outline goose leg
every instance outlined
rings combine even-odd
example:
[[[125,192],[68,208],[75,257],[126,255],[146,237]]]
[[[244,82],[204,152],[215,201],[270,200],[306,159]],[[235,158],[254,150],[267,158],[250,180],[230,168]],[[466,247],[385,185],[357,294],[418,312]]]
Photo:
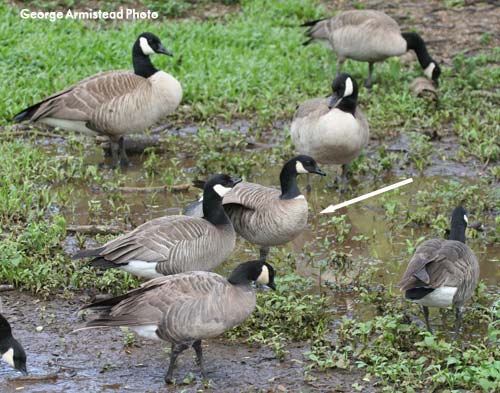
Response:
[[[422,306],[424,315],[425,321],[428,331],[432,334],[434,334],[434,333],[430,325],[429,318],[429,308],[426,306]]]
[[[312,190],[310,178],[310,174],[308,172],[306,175],[307,182],[306,189],[307,194],[310,194]]]
[[[264,262],[266,261],[269,251],[269,247],[261,247],[260,252],[260,260]]]
[[[372,82],[372,76],[374,65],[374,63],[370,62],[369,65],[368,79],[366,80],[365,85],[366,88],[371,88]]]
[[[165,382],[168,384],[172,383],[172,376],[175,365],[178,355],[186,349],[188,348],[188,344],[172,344],[171,348],[170,361],[169,366],[167,372],[165,376]]]
[[[456,306],[455,309],[455,321],[454,332],[455,338],[457,338],[459,334],[461,326],[462,316],[462,307],[458,306]]]
[[[336,75],[338,76],[341,72],[343,64],[345,60],[341,59],[339,59],[337,63],[337,71]]]
[[[196,353],[196,360],[197,364],[200,369],[203,379],[206,379],[206,374],[203,366],[202,349],[201,340],[196,340],[192,345],[192,346]]]
[[[110,140],[110,147],[112,160],[113,162],[112,167],[114,168],[118,165],[119,161],[119,152],[120,148],[119,143],[113,140]]]
[[[340,183],[340,192],[343,193],[345,192],[347,188],[348,172],[348,165],[346,164],[342,164],[341,185]]]
[[[122,137],[124,136],[120,137],[118,144],[119,144],[119,151],[120,165],[121,167],[125,167],[129,165],[129,161],[127,156],[125,148],[124,137]]]

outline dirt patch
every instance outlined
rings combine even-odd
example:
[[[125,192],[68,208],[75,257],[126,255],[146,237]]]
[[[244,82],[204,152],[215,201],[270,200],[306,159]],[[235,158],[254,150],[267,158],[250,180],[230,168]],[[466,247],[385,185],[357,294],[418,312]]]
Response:
[[[89,330],[72,333],[74,329],[82,326],[83,322],[77,315],[77,310],[84,303],[83,299],[68,300],[57,298],[45,302],[25,293],[11,292],[2,294],[3,313],[11,322],[15,336],[26,349],[28,356],[28,369],[31,374],[40,376],[55,373],[56,379],[29,382],[16,379],[17,373],[4,364],[0,365],[0,384],[4,393],[25,392],[139,392],[196,392],[201,390],[219,392],[350,392],[352,384],[361,379],[359,372],[330,371],[326,373],[314,373],[308,378],[304,375],[305,367],[303,354],[308,348],[308,343],[297,343],[286,348],[290,352],[283,362],[278,361],[271,350],[265,347],[251,346],[221,338],[204,341],[204,352],[209,384],[202,382],[194,360],[194,354],[187,351],[180,356],[174,375],[179,382],[177,386],[165,386],[163,379],[168,363],[168,354],[162,349],[170,346],[144,340],[129,348],[123,346],[123,333],[118,329],[101,331]],[[376,391],[367,387],[367,392]]]

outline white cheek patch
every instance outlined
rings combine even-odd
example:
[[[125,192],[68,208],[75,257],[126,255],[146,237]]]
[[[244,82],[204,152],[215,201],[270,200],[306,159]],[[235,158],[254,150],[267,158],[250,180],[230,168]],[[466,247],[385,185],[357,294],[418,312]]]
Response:
[[[2,360],[8,364],[12,367],[15,368],[13,356],[14,352],[13,348],[10,348],[9,350],[2,355]]]
[[[267,285],[269,282],[269,271],[267,266],[265,265],[263,265],[262,270],[256,281],[257,283]]]
[[[301,174],[305,174],[309,173],[304,167],[302,163],[300,161],[296,161],[296,172]]]
[[[213,188],[216,193],[221,197],[225,197],[223,196],[229,192],[233,189],[229,187],[225,187],[219,184],[216,184]]]
[[[468,220],[467,215],[463,215],[465,216],[463,217],[465,222],[468,224]]]
[[[142,51],[144,55],[150,55],[155,53],[154,51],[149,44],[146,38],[142,37],[140,37],[140,46]]]
[[[424,73],[428,79],[432,79],[432,75],[435,68],[435,64],[436,63],[432,62],[425,68]]]
[[[353,84],[351,78],[347,78],[345,82],[345,90],[343,96],[344,97],[350,96],[353,92]]]

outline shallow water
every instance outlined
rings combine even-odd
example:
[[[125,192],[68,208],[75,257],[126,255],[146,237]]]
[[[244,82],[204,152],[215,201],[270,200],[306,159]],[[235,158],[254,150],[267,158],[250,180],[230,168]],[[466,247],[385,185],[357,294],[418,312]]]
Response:
[[[339,318],[344,316],[368,320],[376,313],[372,307],[359,304],[355,295],[348,289],[362,280],[368,270],[372,271],[373,285],[396,286],[409,258],[407,240],[412,246],[419,237],[432,235],[432,229],[410,225],[402,229],[395,228],[386,214],[383,203],[393,201],[407,205],[410,196],[436,181],[454,178],[466,184],[473,182],[471,176],[477,168],[437,161],[426,169],[426,177],[398,168],[376,181],[367,176],[358,178],[348,193],[341,194],[328,186],[334,177],[335,167],[322,168],[333,174],[326,178],[312,177],[313,192],[307,196],[310,207],[310,228],[290,244],[271,252],[269,260],[280,259],[289,253],[298,273],[312,277],[317,284],[315,291],[328,291],[331,295],[331,309]],[[0,382],[5,392],[26,391],[34,392],[131,391],[157,392],[165,389],[162,381],[167,355],[156,344],[140,340],[139,346],[124,350],[122,342],[123,332],[111,331],[97,335],[93,332],[69,333],[80,324],[75,312],[81,304],[79,300],[42,302],[28,295],[9,293],[4,296],[4,304],[20,338],[30,354],[29,367],[32,374],[45,376],[48,372],[57,374],[57,380],[31,382],[19,380],[7,381],[16,374],[5,366],[0,367]],[[299,343],[290,349],[291,357],[282,363],[276,361],[270,350],[227,343],[226,339],[208,341],[209,375],[214,381],[213,391],[253,391],[282,384],[292,388],[299,386],[304,391],[322,391],[303,379],[303,354],[307,349],[307,343]],[[130,206],[126,223],[107,207],[109,194],[85,185],[74,189],[72,208],[61,210],[69,224],[118,224],[126,231],[154,217],[181,213],[183,206],[199,197],[200,191],[195,189],[179,193],[122,193],[123,201]],[[415,181],[398,192],[367,200],[336,212],[333,216],[347,215],[346,221],[351,227],[343,244],[338,245],[338,235],[329,221],[332,216],[320,216],[319,212],[327,206],[391,184],[412,175]],[[482,235],[468,241],[480,261],[481,278],[492,292],[498,292],[500,280],[500,245],[486,245]],[[127,186],[162,185],[160,180],[151,181],[145,178],[141,156],[132,156],[132,166],[124,171]],[[240,238],[234,255],[218,271],[226,275],[237,263],[257,257],[258,250]],[[349,390],[357,373],[348,376],[338,372],[319,375],[315,383],[342,386]],[[266,167],[265,174],[247,180],[277,187],[280,166]],[[198,375],[191,355],[183,355],[177,370],[182,379],[188,377],[191,370]],[[56,154],[65,154],[64,140],[55,139],[39,142]],[[88,163],[99,163],[104,158],[99,148],[91,147],[85,156]],[[204,386],[198,379],[188,385],[171,388],[167,391],[196,391]],[[432,314],[435,328],[452,330],[451,324]],[[75,236],[68,236],[65,248],[69,255],[77,251]],[[350,254],[345,261],[332,261],[331,256],[336,249]],[[100,201],[102,208],[89,212],[89,200]],[[190,159],[184,159],[183,166],[188,174],[195,163]],[[455,147],[452,141],[445,141],[442,148],[453,152]],[[479,217],[487,227],[493,225],[493,217]],[[402,137],[391,145],[397,148],[406,143]],[[109,179],[120,176],[104,168]],[[366,236],[366,241],[354,241],[353,236]],[[178,131],[182,135],[188,135],[193,127],[186,127],[188,131]],[[43,332],[35,333],[35,326],[44,326]],[[266,148],[260,150],[265,164]],[[320,270],[319,261],[328,265]],[[303,188],[306,180],[302,177],[300,183]],[[262,380],[255,380],[254,375],[260,375]],[[417,318],[421,318],[419,311],[415,308]],[[236,380],[228,385],[223,381]],[[90,241],[87,246],[96,245]]]

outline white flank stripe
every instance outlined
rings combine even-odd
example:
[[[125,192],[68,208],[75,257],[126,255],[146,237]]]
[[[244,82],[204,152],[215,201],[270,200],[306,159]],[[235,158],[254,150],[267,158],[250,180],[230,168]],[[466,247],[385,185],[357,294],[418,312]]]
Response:
[[[363,195],[336,205],[331,205],[320,212],[322,214],[331,213],[341,208],[361,201],[372,197],[386,192],[395,189],[404,185],[409,184],[413,182],[413,177],[405,180],[391,185],[369,193]]]
[[[414,301],[414,302],[423,306],[432,307],[447,307],[451,306],[453,302],[453,298],[457,290],[457,287],[448,287],[445,286],[438,288],[431,292],[427,295],[420,299]]]

